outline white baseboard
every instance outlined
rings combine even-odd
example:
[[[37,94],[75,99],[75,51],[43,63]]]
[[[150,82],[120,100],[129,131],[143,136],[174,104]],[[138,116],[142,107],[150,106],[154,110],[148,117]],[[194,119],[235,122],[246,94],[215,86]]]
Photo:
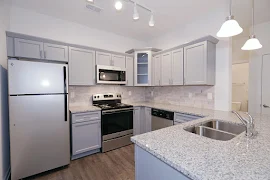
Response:
[[[5,180],[9,180],[11,173],[11,168],[9,167],[5,174],[5,175],[3,179]]]

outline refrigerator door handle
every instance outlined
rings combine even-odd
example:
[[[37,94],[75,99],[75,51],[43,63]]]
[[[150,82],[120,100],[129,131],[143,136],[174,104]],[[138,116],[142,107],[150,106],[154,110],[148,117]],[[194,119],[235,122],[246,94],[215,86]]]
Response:
[[[64,100],[65,98],[64,102],[65,100],[64,104],[65,108],[64,106],[65,114],[65,121],[67,121],[68,115],[67,116],[68,110],[67,111],[68,106],[68,101],[67,97],[68,99],[67,95],[68,97],[67,93],[67,89],[66,85],[67,87],[66,78],[66,68],[64,65],[63,70],[64,84]]]

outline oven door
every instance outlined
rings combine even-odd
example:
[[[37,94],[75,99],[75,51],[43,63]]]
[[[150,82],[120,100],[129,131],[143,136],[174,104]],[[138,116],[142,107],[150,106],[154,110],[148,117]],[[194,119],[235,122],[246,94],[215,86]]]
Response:
[[[108,66],[103,66],[97,65],[97,83],[102,84],[126,84],[126,71],[127,70],[116,67]]]
[[[116,138],[122,136],[123,136],[134,133],[133,132],[133,108],[126,108],[128,109],[117,110],[113,110],[103,111],[102,114],[102,130],[103,140],[106,140]]]

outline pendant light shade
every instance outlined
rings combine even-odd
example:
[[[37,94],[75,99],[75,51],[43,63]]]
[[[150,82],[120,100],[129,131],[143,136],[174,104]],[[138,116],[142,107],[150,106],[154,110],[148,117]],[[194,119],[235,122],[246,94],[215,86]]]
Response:
[[[152,12],[151,14],[149,24],[150,28],[151,27],[155,26],[154,16]]]
[[[236,20],[235,21],[233,16],[230,16],[226,18],[226,20],[221,27],[217,34],[218,37],[231,37],[239,34],[243,32],[243,30],[240,26]]]
[[[257,39],[255,35],[254,35],[249,38],[241,49],[244,50],[254,50],[262,48],[262,46],[258,39]]]
[[[252,0],[252,6],[253,4],[252,11],[252,34],[241,49],[244,50],[254,50],[262,48],[262,46],[258,39],[256,37],[254,33],[254,0]]]
[[[226,20],[221,27],[217,34],[218,37],[231,37],[239,34],[243,32],[243,30],[240,26],[238,22],[235,20],[233,15],[232,14],[232,0],[230,0],[230,16],[227,17]]]

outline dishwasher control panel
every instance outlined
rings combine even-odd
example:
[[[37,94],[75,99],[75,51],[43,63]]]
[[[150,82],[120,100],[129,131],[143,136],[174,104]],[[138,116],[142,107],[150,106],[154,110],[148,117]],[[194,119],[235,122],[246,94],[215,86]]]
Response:
[[[162,110],[152,108],[152,113],[151,111],[152,116],[154,116],[170,120],[174,120],[174,112],[173,112]]]

